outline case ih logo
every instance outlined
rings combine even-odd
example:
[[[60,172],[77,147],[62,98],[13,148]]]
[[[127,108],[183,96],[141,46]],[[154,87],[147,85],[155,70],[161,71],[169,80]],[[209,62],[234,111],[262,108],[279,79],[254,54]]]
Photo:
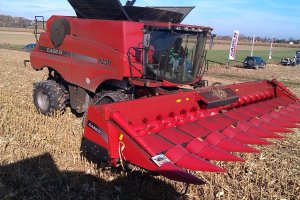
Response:
[[[46,51],[48,53],[59,55],[63,55],[63,51],[58,49],[51,48],[47,48]]]
[[[70,54],[69,52],[66,52],[59,49],[51,48],[43,46],[39,46],[39,51],[44,52],[51,54],[63,56],[66,56]]]

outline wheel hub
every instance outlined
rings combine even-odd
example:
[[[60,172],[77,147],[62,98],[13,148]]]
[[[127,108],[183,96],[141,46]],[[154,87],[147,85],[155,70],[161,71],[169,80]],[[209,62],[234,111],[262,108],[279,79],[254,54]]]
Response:
[[[40,91],[37,96],[37,102],[40,108],[41,109],[45,111],[47,110],[50,104],[49,98],[47,94],[45,92],[41,91]]]

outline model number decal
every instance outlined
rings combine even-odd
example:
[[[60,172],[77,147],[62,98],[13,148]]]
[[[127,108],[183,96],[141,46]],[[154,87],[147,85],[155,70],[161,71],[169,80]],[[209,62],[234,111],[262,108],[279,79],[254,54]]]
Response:
[[[107,59],[99,58],[97,61],[98,63],[104,65],[111,66],[112,61],[111,63],[111,61]]]

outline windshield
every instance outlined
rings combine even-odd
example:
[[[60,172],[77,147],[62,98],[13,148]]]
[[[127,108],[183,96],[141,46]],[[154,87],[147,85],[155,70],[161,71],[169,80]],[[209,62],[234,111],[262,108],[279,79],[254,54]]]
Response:
[[[165,79],[170,82],[175,83],[184,83],[193,82],[197,76],[198,72],[203,73],[202,66],[203,62],[206,40],[206,36],[202,33],[195,33],[191,34],[181,33],[176,33],[168,31],[157,30],[150,33],[150,44],[148,52],[147,70],[147,74],[151,73],[155,75],[160,78]]]

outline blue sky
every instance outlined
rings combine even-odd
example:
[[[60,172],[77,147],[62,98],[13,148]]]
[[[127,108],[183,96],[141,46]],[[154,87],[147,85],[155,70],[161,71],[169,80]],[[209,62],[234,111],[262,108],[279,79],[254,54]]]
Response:
[[[198,25],[206,25],[214,28],[214,33],[221,35],[232,35],[233,30],[240,30],[241,34],[249,36],[256,35],[263,37],[269,37],[284,38],[288,39],[292,37],[295,39],[300,39],[300,0],[192,0],[188,1],[170,0],[137,0],[135,5],[140,6],[197,6],[184,21],[184,23]],[[16,16],[22,16],[31,19],[33,19],[35,15],[43,15],[47,18],[53,14],[70,15],[75,15],[71,7],[66,0],[33,0],[29,1],[19,0],[0,0],[0,14],[6,14]],[[127,0],[120,0],[124,4]]]

